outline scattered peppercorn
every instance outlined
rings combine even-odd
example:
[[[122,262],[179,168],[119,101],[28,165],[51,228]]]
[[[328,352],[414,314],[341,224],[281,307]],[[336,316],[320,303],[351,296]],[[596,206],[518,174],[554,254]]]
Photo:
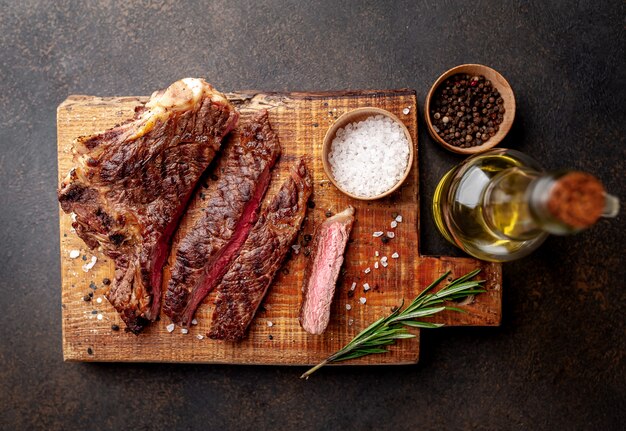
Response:
[[[269,340],[273,340],[273,336],[271,334],[268,336]]]
[[[316,205],[314,201],[310,200],[307,203],[308,208],[312,208],[311,209],[315,208]]]
[[[354,295],[354,291],[352,290],[348,290],[347,293],[348,298],[352,298]]]
[[[91,347],[90,346],[87,350],[87,352],[89,355],[93,355],[93,351]]]
[[[327,212],[326,210],[325,216],[328,218],[332,216],[332,214],[330,210],[328,210]]]
[[[305,242],[310,242],[312,239],[312,235],[310,234],[305,234],[303,238]]]
[[[111,324],[111,329],[114,331],[119,331],[120,329],[120,327],[118,325],[114,324],[112,326]]]
[[[391,215],[394,220],[398,217],[398,213],[396,212],[392,212],[392,214]]]
[[[110,285],[111,281],[109,278],[104,278],[102,281],[103,284],[106,285]]]
[[[86,294],[85,296],[84,294],[83,301],[87,302],[91,301],[92,297],[88,294]]]
[[[390,239],[385,235],[386,236],[382,236],[381,239],[382,243],[384,244],[388,243]]]
[[[502,105],[503,101],[498,90],[483,75],[473,76],[465,74],[458,74],[452,76],[437,88],[433,100],[433,106],[430,110],[431,119],[435,132],[450,145],[465,148],[482,145],[494,136],[503,120],[505,109]]]

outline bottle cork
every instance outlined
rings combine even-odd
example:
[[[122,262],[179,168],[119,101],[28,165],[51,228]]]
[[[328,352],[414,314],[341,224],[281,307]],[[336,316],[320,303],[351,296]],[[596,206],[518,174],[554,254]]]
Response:
[[[547,208],[552,216],[566,224],[578,229],[583,229],[591,226],[599,219],[603,211],[605,203],[605,191],[601,182],[592,175],[581,172],[570,172],[557,179],[550,192],[547,204]]]

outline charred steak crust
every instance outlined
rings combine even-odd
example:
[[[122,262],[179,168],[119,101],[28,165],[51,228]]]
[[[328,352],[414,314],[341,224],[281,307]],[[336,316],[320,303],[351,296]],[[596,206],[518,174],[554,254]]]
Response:
[[[262,213],[243,246],[239,255],[223,278],[218,288],[211,328],[208,336],[214,339],[221,339],[229,341],[237,341],[243,338],[274,277],[297,235],[306,212],[308,200],[312,190],[312,182],[310,174],[305,164],[304,159],[300,159],[292,169],[290,176],[283,184],[268,206]]]
[[[335,291],[335,287],[339,272],[344,260],[344,253],[354,221],[354,208],[350,206],[342,212],[327,219],[317,227],[311,248],[312,252],[306,268],[302,287],[303,297],[300,310],[299,321],[303,329],[312,334],[321,335],[327,327],[330,319],[330,310]]]
[[[76,165],[61,183],[58,196],[63,211],[77,214],[73,225],[77,233],[90,248],[101,247],[104,253],[115,261],[115,282],[107,294],[107,298],[119,313],[130,331],[137,333],[149,322],[158,318],[161,299],[162,266],[169,251],[169,241],[196,183],[220,147],[222,138],[236,125],[238,114],[225,97],[202,79],[187,78],[176,82],[163,91],[155,92],[144,107],[138,107],[132,120],[101,133],[76,139],[73,149]]]
[[[219,282],[240,249],[257,219],[260,206],[270,181],[270,171],[280,154],[281,149],[278,138],[271,128],[267,112],[263,111],[244,125],[240,125],[227,141],[214,172],[217,177],[203,192],[205,196],[203,214],[180,242],[176,252],[176,258],[165,297],[164,312],[176,323],[187,327],[191,322],[197,308],[208,294]]]

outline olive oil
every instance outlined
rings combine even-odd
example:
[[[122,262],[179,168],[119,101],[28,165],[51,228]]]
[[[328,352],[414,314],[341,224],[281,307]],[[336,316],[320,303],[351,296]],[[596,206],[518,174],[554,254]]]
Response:
[[[484,260],[497,261],[509,261],[526,256],[542,244],[550,233],[559,234],[574,233],[591,225],[601,215],[609,217],[617,214],[619,204],[616,199],[605,193],[600,183],[593,177],[587,174],[570,172],[544,173],[535,160],[515,150],[497,149],[470,158],[447,173],[437,186],[433,202],[433,212],[436,225],[445,238],[471,255]],[[578,189],[566,196],[580,201],[564,200],[562,190],[571,191],[572,187],[583,187],[583,191],[589,189],[589,182],[593,183],[592,192],[584,194]],[[584,212],[592,218],[591,222],[566,216],[573,211]],[[588,209],[591,204],[597,211],[597,217],[593,218],[593,209]]]

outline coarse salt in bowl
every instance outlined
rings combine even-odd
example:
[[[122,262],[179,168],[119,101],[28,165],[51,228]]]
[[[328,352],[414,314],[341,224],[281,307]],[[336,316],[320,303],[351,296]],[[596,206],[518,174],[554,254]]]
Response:
[[[326,173],[336,187],[346,194],[356,199],[367,200],[377,199],[388,195],[397,189],[408,176],[413,161],[413,147],[411,137],[405,125],[392,113],[378,108],[360,108],[341,115],[327,133],[323,145],[323,162]]]

